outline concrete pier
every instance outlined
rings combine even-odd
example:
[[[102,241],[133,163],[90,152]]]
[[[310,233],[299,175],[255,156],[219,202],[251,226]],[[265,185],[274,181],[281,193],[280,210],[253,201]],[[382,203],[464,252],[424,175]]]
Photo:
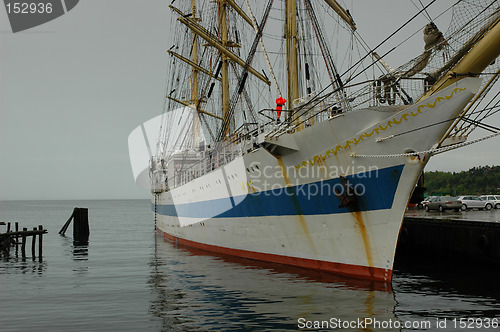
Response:
[[[407,255],[427,256],[431,259],[443,257],[470,263],[488,264],[492,267],[500,267],[500,210],[453,212],[448,211],[442,212],[426,212],[422,210],[407,210],[400,234],[396,256]]]

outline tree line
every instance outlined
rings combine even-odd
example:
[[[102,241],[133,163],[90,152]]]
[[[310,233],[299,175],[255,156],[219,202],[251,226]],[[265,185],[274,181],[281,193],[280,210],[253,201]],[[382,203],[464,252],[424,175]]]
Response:
[[[450,195],[454,196],[469,195],[500,194],[500,166],[481,166],[472,168],[467,171],[455,172],[431,171],[424,173],[424,184],[427,195]]]

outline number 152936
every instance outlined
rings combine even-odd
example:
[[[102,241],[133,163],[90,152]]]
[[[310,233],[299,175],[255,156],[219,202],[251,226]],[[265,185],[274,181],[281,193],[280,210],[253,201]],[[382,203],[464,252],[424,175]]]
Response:
[[[38,3],[17,2],[13,3],[7,3],[6,5],[7,13],[9,14],[13,13],[14,14],[33,14],[37,13],[39,14],[43,14],[47,13],[48,14],[52,13],[52,3]]]

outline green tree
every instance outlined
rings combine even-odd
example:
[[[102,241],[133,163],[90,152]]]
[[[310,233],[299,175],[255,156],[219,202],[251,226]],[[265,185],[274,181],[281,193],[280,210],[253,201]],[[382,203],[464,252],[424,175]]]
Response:
[[[500,194],[500,166],[487,166],[473,167],[467,171],[455,172],[432,171],[424,173],[424,185],[427,189],[426,191],[428,195],[438,194],[463,195],[474,194],[472,195],[493,194]]]

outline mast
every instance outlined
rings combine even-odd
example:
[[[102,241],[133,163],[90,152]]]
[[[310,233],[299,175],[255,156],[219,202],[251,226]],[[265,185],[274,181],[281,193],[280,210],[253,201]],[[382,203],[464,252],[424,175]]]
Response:
[[[421,100],[466,77],[477,76],[493,62],[500,54],[500,47],[498,47],[500,40],[500,8],[497,8],[495,13],[485,25],[482,30],[485,29],[480,36],[471,38],[475,43],[455,66],[437,82],[432,87],[427,93],[420,98]]]
[[[221,82],[222,82],[222,79],[217,76],[212,72],[202,67],[191,60],[186,58],[181,55],[174,52],[170,50],[166,51],[171,55],[184,62],[192,67],[196,68],[197,73],[202,72],[207,75]]]
[[[221,54],[226,56],[229,59],[243,68],[247,68],[250,73],[265,83],[265,84],[270,85],[271,83],[265,76],[252,67],[247,65],[244,60],[243,60],[223,45],[219,38],[211,33],[206,29],[200,25],[192,18],[182,12],[178,9],[170,5],[169,7],[175,12],[179,15],[178,19],[181,23],[185,25],[203,39],[211,46],[215,47]],[[231,43],[228,40],[227,44]]]
[[[224,139],[229,134],[231,125],[232,119],[228,119],[229,115],[229,81],[228,77],[229,59],[227,55],[221,52],[222,66],[222,114],[223,122],[229,121],[228,125],[224,128]],[[218,0],[220,23],[220,35],[222,46],[227,49],[228,41],[227,11],[226,0]]]
[[[227,8],[229,4],[228,0],[217,0],[216,4],[219,14],[219,36],[215,35],[199,24],[197,18],[192,14],[186,14],[172,5],[168,6],[179,15],[178,20],[185,25],[195,34],[203,39],[211,46],[217,49],[221,55],[221,60],[220,64],[222,73],[220,79],[218,76],[218,70],[215,75],[210,71],[198,65],[197,61],[190,60],[170,51],[168,52],[194,68],[190,79],[192,92],[198,91],[198,82],[197,75],[200,71],[205,73],[222,83],[222,117],[200,109],[199,104],[203,100],[199,100],[197,96],[195,103],[192,99],[190,102],[195,104],[198,113],[202,113],[222,120],[222,127],[224,131],[221,136],[223,140],[230,132],[233,121],[230,108],[229,89],[229,80],[228,76],[229,60],[240,66],[269,86],[271,83],[267,77],[256,70],[229,49],[236,44],[228,39]],[[170,99],[180,103],[186,106],[186,102],[178,100],[169,96]],[[197,55],[193,48],[192,57]],[[192,10],[195,11],[196,7],[192,6]],[[197,41],[193,36],[193,41]]]
[[[333,0],[323,0],[350,26],[353,31],[356,30],[356,26],[354,21],[349,12],[339,5],[337,1]]]
[[[226,0],[227,4],[231,6],[249,25],[253,27],[253,23],[251,18],[237,5],[234,0]]]
[[[198,69],[194,66],[192,67],[191,98],[194,104],[196,109],[199,108],[200,101],[198,96]],[[192,62],[198,66],[198,43],[197,39],[198,37],[196,33],[192,32],[193,43],[192,48]],[[198,139],[199,121],[198,113],[197,115],[195,112],[193,122],[194,120],[194,138],[193,143],[196,144]],[[196,21],[196,0],[192,0],[192,16]]]
[[[297,51],[298,47],[297,42],[297,23],[296,19],[297,15],[296,4],[296,0],[285,0],[285,7],[286,17],[285,21],[287,64],[287,85],[288,109],[292,109],[293,105],[293,101],[299,98],[298,73],[298,60]],[[289,118],[292,114],[288,114]]]
[[[198,69],[194,66],[192,67],[191,88],[191,94],[193,103],[197,106],[198,102]],[[198,43],[197,38],[198,38],[196,33],[192,32],[193,43],[192,46],[192,55],[191,59],[194,64],[198,65]],[[196,0],[192,0],[192,16],[196,21]]]

